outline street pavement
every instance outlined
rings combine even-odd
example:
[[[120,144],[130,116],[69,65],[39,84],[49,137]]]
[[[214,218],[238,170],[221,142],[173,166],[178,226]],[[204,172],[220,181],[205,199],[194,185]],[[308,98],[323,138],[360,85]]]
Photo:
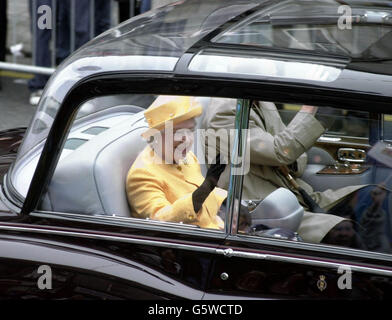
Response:
[[[35,112],[36,108],[29,104],[29,99],[30,93],[27,87],[27,81],[33,75],[4,71],[0,71],[0,79],[2,83],[2,88],[0,91],[0,131],[12,128],[28,126]],[[10,55],[7,56],[7,62],[22,64],[31,65],[31,45],[30,20],[28,9],[28,1],[17,0],[19,1],[8,1],[8,36],[7,47],[9,48],[14,45],[19,44],[23,44],[23,52],[30,53],[29,57]],[[168,4],[176,0],[152,0],[152,8]],[[113,1],[113,22],[118,20],[117,12],[118,12],[117,2]]]
[[[29,105],[29,99],[30,93],[27,87],[27,81],[33,75],[4,71],[0,71],[0,80],[2,84],[2,88],[0,91],[0,131],[12,128],[28,126],[34,113],[37,108]],[[30,20],[28,10],[28,1],[21,1],[8,1],[8,37],[7,46],[9,49],[12,45],[23,44],[23,52],[31,52]],[[6,59],[6,62],[31,65],[31,58],[25,57],[19,57],[9,54]]]
[[[28,126],[35,112],[36,108],[29,104],[29,99],[30,93],[27,87],[27,79],[29,75],[4,72],[0,71],[0,75],[8,75],[1,77],[2,86],[2,90],[0,90],[0,131],[17,127],[24,127]]]

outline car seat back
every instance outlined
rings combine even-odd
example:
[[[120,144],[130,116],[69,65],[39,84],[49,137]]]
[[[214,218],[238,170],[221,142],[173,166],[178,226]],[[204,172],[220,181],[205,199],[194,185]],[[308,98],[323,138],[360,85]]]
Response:
[[[145,148],[146,144],[140,134],[148,128],[144,120],[143,112],[139,112],[126,120],[93,138],[62,159],[56,169],[45,200],[43,206],[55,211],[62,212],[95,215],[111,215],[131,217],[125,189],[125,181],[127,173],[137,156]]]

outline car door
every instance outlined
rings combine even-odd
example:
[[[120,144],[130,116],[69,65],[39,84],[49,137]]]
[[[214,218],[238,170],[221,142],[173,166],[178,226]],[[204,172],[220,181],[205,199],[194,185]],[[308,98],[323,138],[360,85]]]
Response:
[[[220,257],[215,261],[204,299],[215,299],[233,297],[241,297],[261,299],[390,299],[392,292],[392,262],[390,246],[389,228],[386,218],[378,234],[374,234],[374,226],[370,221],[375,221],[370,218],[369,225],[365,223],[364,212],[360,220],[344,220],[340,227],[333,230],[339,239],[343,239],[348,234],[354,235],[356,231],[363,235],[357,228],[363,228],[365,234],[372,235],[364,238],[366,243],[371,237],[376,243],[378,237],[387,237],[388,247],[375,249],[364,248],[348,248],[343,242],[332,245],[317,241],[310,241],[302,239],[301,234],[290,234],[279,228],[270,233],[258,230],[254,228],[246,229],[241,228],[241,219],[242,209],[238,207],[232,211],[233,217],[229,230],[230,235],[226,239],[224,244],[219,249]],[[234,197],[244,200],[243,185],[247,183],[246,177],[235,185]],[[280,198],[280,202],[268,206],[269,210],[275,210],[280,207],[285,207],[284,202],[290,201],[286,198]],[[242,104],[244,114],[248,114],[251,102]],[[326,182],[329,188],[334,188],[334,184]],[[389,217],[390,211],[385,211],[385,218]],[[250,172],[252,172],[252,158],[250,158]],[[334,214],[344,214],[337,210]],[[357,198],[365,195],[360,193]],[[390,169],[383,167],[390,173]]]
[[[42,219],[42,213],[36,213],[33,224],[24,224],[12,225],[2,222],[0,226],[2,233],[0,241],[2,247],[0,281],[0,297],[5,298],[32,299],[100,299],[105,300],[130,299],[134,300],[147,299],[202,299],[205,279],[211,259],[215,257],[214,240],[210,244],[200,241],[179,240],[173,245],[174,237],[170,234],[165,238],[161,232],[148,236],[125,235],[124,229],[132,230],[129,226],[120,228],[123,230],[97,232],[102,228],[93,223],[88,226],[78,223],[77,219],[68,216],[69,227],[64,227],[64,220],[54,214],[47,214],[46,218]],[[17,232],[17,236],[11,234]]]
[[[275,239],[253,239],[243,236],[232,236],[227,239],[225,246],[221,246],[221,257],[216,261],[205,298],[210,299],[217,299],[228,296],[264,299],[376,299],[391,299],[392,286],[390,262],[380,260],[375,257],[365,259],[366,254],[347,255],[343,250],[329,250],[325,247],[314,250],[304,249],[304,243],[289,243]]]
[[[151,98],[127,97],[129,104],[118,103],[115,97],[106,96],[101,98],[94,98],[81,105],[78,113],[70,122],[70,127],[60,132],[53,129],[52,134],[63,135],[64,143],[58,147],[58,158],[52,178],[37,207],[16,224],[5,220],[0,222],[2,249],[1,259],[2,271],[1,296],[14,297],[56,299],[201,299],[208,279],[211,266],[217,255],[216,250],[225,238],[224,230],[203,229],[194,225],[135,218],[131,216],[125,193],[125,177],[133,161],[146,145],[139,134],[148,128],[143,115],[145,109],[151,102]],[[13,182],[20,193],[28,192],[25,185],[33,166],[47,151],[43,141],[40,152],[30,152],[17,170]],[[40,281],[47,285],[39,287]]]

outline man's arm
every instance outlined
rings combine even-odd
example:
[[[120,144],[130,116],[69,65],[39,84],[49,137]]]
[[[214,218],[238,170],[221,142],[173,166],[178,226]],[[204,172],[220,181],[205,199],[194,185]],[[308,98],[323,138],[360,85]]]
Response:
[[[308,106],[304,106],[296,115],[287,127],[276,135],[267,132],[264,126],[258,120],[258,116],[254,110],[251,110],[249,122],[250,154],[252,164],[275,166],[288,165],[293,163],[314,144],[325,129],[314,116],[317,110],[317,107]],[[236,103],[236,99],[213,99],[211,107],[204,120],[204,127],[217,131],[221,129],[232,129],[234,125]],[[226,141],[222,141],[216,147],[220,153],[227,154],[232,153],[229,148],[233,146],[234,135],[230,135],[230,144]],[[210,138],[212,137],[206,137],[206,144]],[[281,121],[280,118],[276,121]]]
[[[267,132],[265,128],[256,123],[255,117],[257,117],[256,113],[251,111],[251,117],[249,122],[250,136],[250,148],[251,162],[256,164],[274,166],[289,165],[293,163],[304,153],[311,148],[324,131],[324,127],[314,118],[314,113],[318,110],[314,107],[304,106],[294,117],[287,127],[275,135]]]

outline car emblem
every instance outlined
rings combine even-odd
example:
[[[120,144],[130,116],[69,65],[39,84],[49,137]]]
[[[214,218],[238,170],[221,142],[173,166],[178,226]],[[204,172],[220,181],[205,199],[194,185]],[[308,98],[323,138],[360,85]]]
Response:
[[[318,288],[321,292],[325,290],[327,286],[327,282],[325,280],[326,277],[323,275],[321,275],[320,274],[319,279],[317,282],[317,286]]]

